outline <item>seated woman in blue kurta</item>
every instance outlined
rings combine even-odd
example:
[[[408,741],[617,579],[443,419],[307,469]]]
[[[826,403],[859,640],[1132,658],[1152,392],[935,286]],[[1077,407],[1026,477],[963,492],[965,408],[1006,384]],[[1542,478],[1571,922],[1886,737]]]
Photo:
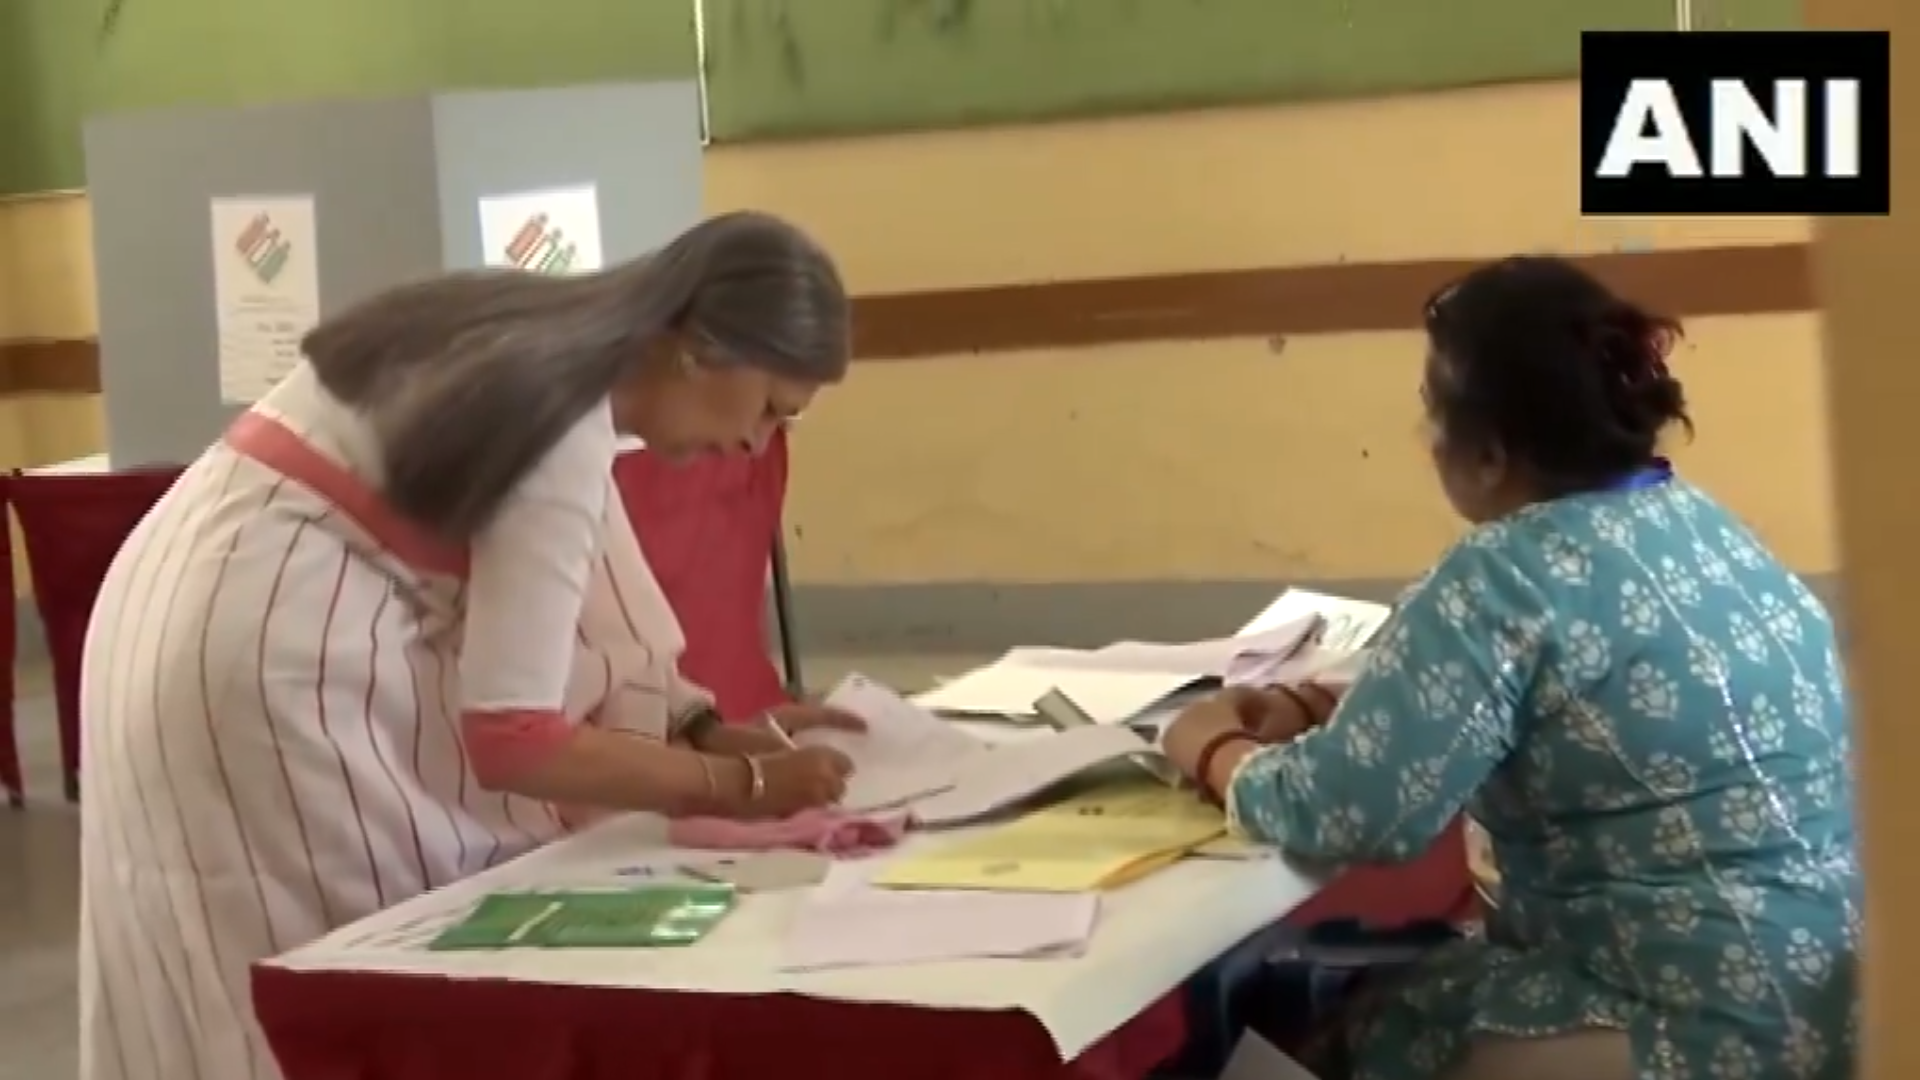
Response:
[[[1854,974],[1861,910],[1843,668],[1827,611],[1736,517],[1673,473],[1656,449],[1664,430],[1687,422],[1681,388],[1664,362],[1678,326],[1644,314],[1565,261],[1517,257],[1479,269],[1431,301],[1426,318],[1431,347],[1423,389],[1440,487],[1472,528],[1401,603],[1360,676],[1325,722],[1282,742],[1259,740],[1296,734],[1302,694],[1228,694],[1188,710],[1167,733],[1168,754],[1227,805],[1239,829],[1301,858],[1330,864],[1403,861],[1419,855],[1464,808],[1491,835],[1505,894],[1484,938],[1443,947],[1416,966],[1348,1035],[1355,1075],[1372,1080],[1519,1078],[1526,1080],[1841,1080],[1853,1074],[1857,1020]]]

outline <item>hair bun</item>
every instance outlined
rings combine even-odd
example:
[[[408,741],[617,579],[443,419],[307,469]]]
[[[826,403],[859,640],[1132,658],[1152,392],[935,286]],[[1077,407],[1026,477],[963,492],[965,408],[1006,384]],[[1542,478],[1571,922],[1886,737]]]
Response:
[[[1607,393],[1617,419],[1631,431],[1653,437],[1669,425],[1686,419],[1684,395],[1680,382],[1673,377],[1666,361],[1679,340],[1679,328],[1673,321],[1651,316],[1622,302],[1602,318],[1595,360],[1605,369]]]

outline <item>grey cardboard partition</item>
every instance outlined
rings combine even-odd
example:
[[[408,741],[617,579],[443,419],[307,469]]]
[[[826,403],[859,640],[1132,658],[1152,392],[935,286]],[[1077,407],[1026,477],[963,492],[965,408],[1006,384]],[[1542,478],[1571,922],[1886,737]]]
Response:
[[[115,114],[92,118],[84,135],[97,281],[101,354],[110,454],[114,461],[189,461],[220,433],[239,405],[221,400],[211,206],[220,199],[293,197],[312,199],[320,314],[336,311],[384,288],[439,272],[485,265],[479,209],[481,200],[587,186],[595,192],[602,262],[609,264],[645,254],[697,220],[701,205],[701,142],[697,85],[690,80],[513,91],[456,92],[408,99],[311,102],[232,109]]]

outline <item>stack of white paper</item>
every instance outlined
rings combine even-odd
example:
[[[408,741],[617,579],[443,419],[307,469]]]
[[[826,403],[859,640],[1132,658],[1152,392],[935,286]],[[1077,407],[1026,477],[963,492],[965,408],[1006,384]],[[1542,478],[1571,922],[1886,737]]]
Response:
[[[909,806],[917,823],[936,827],[965,823],[987,817],[1093,769],[1140,755],[1156,753],[1148,740],[1125,726],[1091,726],[993,745],[974,738],[861,674],[852,674],[824,700],[867,721],[865,736],[813,729],[799,735],[797,742],[835,746],[848,756],[856,769],[840,806],[858,812]]]
[[[1303,618],[1317,618],[1320,622],[1310,644],[1288,655],[1245,655],[1238,658],[1222,680],[1228,685],[1270,685],[1311,680],[1335,686],[1349,686],[1364,665],[1363,649],[1390,619],[1391,609],[1385,605],[1303,590],[1288,590],[1241,629],[1241,636],[1262,634],[1272,628],[1291,625]]]
[[[800,734],[796,741],[804,745],[829,745],[846,753],[855,769],[841,802],[842,808],[860,813],[905,805],[922,796],[950,788],[958,780],[960,763],[986,748],[978,740],[858,673],[849,675],[824,699],[824,703],[862,718],[869,727],[863,735],[814,728]]]
[[[1092,770],[1158,752],[1144,737],[1127,726],[1103,725],[1076,728],[1049,735],[1003,745],[963,759],[952,786],[912,802],[914,821],[929,827],[957,826],[987,818]]]
[[[790,971],[909,964],[986,958],[1011,959],[1078,955],[1090,940],[1098,917],[1099,897],[1093,894],[1002,893],[955,890],[889,890],[872,887],[870,879],[882,860],[836,863],[827,880],[801,902],[789,931],[781,968]]]
[[[1266,659],[1255,659],[1236,666],[1223,681],[1227,686],[1271,686],[1282,683],[1292,685],[1311,682],[1342,689],[1352,684],[1364,667],[1367,654],[1365,650],[1351,652],[1309,645],[1296,655]]]
[[[1382,604],[1290,588],[1240,630],[1238,636],[1247,637],[1292,624],[1305,617],[1318,617],[1322,624],[1313,638],[1317,646],[1343,653],[1350,653],[1363,648],[1391,617],[1391,608]]]
[[[1235,665],[1249,658],[1283,658],[1297,652],[1319,623],[1311,612],[1295,620],[1236,637],[1181,644],[1121,642],[1098,649],[1016,648],[986,667],[969,672],[915,698],[922,708],[955,714],[1001,716],[1030,714],[1037,699],[1056,689],[1098,723],[1123,723],[1185,688],[1203,680],[1224,678]]]

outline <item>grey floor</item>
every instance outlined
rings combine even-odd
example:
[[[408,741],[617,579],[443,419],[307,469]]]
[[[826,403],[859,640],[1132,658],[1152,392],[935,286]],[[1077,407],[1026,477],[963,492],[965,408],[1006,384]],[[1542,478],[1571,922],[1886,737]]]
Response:
[[[16,728],[29,790],[29,807],[23,811],[0,810],[0,1080],[63,1080],[76,1076],[75,928],[78,904],[78,812],[61,799],[54,713],[43,672],[23,671],[15,707]]]
[[[59,785],[58,744],[51,699],[44,671],[22,670],[17,681],[16,725],[30,801],[25,811],[0,810],[0,1080],[69,1080],[77,1075],[75,949],[78,896],[78,811],[62,801]],[[960,672],[983,658],[893,656],[869,662],[845,658],[817,658],[804,666],[809,685],[823,689],[851,669],[906,689],[923,688],[937,675]]]

